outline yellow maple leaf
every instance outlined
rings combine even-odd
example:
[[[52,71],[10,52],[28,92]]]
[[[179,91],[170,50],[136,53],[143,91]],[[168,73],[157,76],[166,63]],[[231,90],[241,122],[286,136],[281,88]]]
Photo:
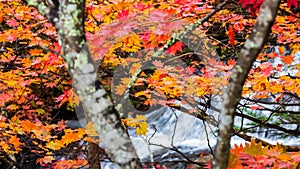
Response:
[[[143,66],[139,63],[136,63],[132,64],[132,65],[129,72],[132,76],[133,75]]]
[[[57,151],[55,150],[59,150],[64,147],[63,143],[59,140],[54,140],[49,142],[47,142],[45,147],[49,149]]]
[[[124,120],[123,119],[123,123],[128,126],[134,128],[135,126],[136,130],[136,134],[139,135],[146,135],[146,134],[148,131],[148,123],[146,121],[147,118],[145,116],[141,115],[136,115],[136,118],[128,118]]]
[[[85,127],[86,129],[85,128],[85,133],[89,136],[99,136],[92,122],[89,121]]]
[[[130,84],[131,80],[131,78],[121,78],[121,83],[124,85],[128,86]]]
[[[137,34],[133,34],[131,35],[124,40],[124,44],[122,48],[123,51],[128,52],[136,52],[140,49],[142,45],[141,44],[141,40],[138,36]]]
[[[71,131],[69,132],[65,132],[65,133],[64,137],[63,135],[61,140],[65,146],[66,145],[67,145],[73,142],[75,142],[81,139],[82,139],[83,136],[78,134],[78,133],[73,132],[75,131]]]
[[[268,149],[267,145],[266,147],[264,147],[262,146],[262,142],[256,143],[254,139],[251,139],[250,145],[249,143],[246,143],[246,145],[244,149],[246,153],[250,155],[250,156],[265,155]]]
[[[123,95],[127,87],[126,85],[119,85],[115,87],[115,92],[116,90],[115,94],[119,95]]]
[[[8,154],[12,154],[14,153],[10,153],[12,152],[9,145],[7,145],[9,144],[4,141],[1,141],[0,144],[1,149]]]
[[[148,123],[146,122],[142,122],[138,124],[136,128],[136,131],[137,135],[147,135],[145,134],[149,131],[148,128]]]

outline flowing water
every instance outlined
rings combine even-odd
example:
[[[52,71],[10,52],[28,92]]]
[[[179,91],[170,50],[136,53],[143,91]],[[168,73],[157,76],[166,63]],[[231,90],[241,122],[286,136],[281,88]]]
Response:
[[[200,153],[209,154],[215,146],[217,142],[216,132],[217,128],[204,122],[188,114],[179,111],[164,107],[162,107],[146,115],[149,126],[149,131],[146,136],[136,136],[134,129],[129,131],[133,143],[139,156],[144,162],[167,163],[171,162],[176,163],[173,168],[183,169],[187,167],[182,161],[186,161],[185,156],[192,159],[199,156]],[[255,133],[250,134],[251,136],[262,139],[271,143],[276,144],[277,140],[280,143],[287,145],[295,145],[298,141],[296,137],[287,139],[276,137],[270,137],[270,131],[268,131],[269,135],[266,135],[265,129],[257,127]],[[231,140],[231,145],[245,143],[244,140],[234,135]],[[108,162],[105,162],[101,165],[106,169],[113,169],[114,167],[112,163]],[[214,116],[217,119],[219,112],[208,109],[207,113]],[[239,125],[241,122],[241,118],[237,117],[234,124]],[[184,156],[177,152],[171,149],[175,148],[183,154]],[[216,103],[215,106],[220,108],[220,104]],[[245,120],[244,119],[244,123],[250,122]],[[295,128],[292,125],[288,128]]]

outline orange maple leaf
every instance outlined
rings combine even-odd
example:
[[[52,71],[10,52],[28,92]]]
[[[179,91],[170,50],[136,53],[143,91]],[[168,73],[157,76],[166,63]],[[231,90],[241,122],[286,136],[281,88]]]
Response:
[[[119,95],[123,95],[127,87],[126,85],[119,85],[115,87],[115,92],[116,90],[115,94]]]
[[[24,131],[26,132],[30,132],[34,130],[38,130],[40,128],[35,124],[37,123],[34,123],[28,120],[23,120],[25,121],[21,121],[21,125]]]
[[[290,64],[294,61],[294,60],[293,56],[289,55],[290,56],[283,56],[282,59],[283,62],[289,65]]]
[[[13,136],[11,137],[10,137],[9,141],[12,145],[13,144],[15,150],[17,151],[21,151],[22,149],[19,147],[23,144],[20,142],[20,138],[15,137],[17,136]]]

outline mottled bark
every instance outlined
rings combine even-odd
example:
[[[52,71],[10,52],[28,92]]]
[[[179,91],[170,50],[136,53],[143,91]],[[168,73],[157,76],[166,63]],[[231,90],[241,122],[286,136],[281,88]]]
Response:
[[[230,147],[230,139],[233,129],[233,125],[236,108],[238,103],[241,98],[242,89],[245,81],[254,61],[261,50],[268,36],[276,16],[280,0],[265,0],[261,7],[259,15],[250,37],[246,42],[243,48],[235,66],[231,75],[227,89],[225,92],[223,107],[220,117],[219,128],[219,133],[215,159],[213,163],[213,169],[223,169],[227,168],[228,163],[228,159]]]
[[[47,7],[42,1],[34,0],[27,0],[28,4],[34,6],[52,22],[56,29],[58,34],[58,39],[61,46],[61,53],[67,64],[68,69],[72,76],[73,83],[73,87],[83,103],[86,117],[94,123],[96,129],[101,137],[101,141],[105,144],[107,154],[117,167],[124,169],[138,169],[143,168],[138,158],[130,139],[121,124],[121,122],[117,112],[113,110],[113,105],[110,97],[106,97],[106,91],[102,88],[96,90],[95,86],[96,74],[96,69],[86,44],[84,28],[84,22],[85,0],[61,0],[63,1],[53,0]],[[90,151],[94,157],[98,157],[100,151]],[[96,164],[91,164],[96,168],[100,167],[99,160],[94,159]],[[89,145],[93,148],[98,147],[95,145]],[[51,3],[55,1],[57,3]]]

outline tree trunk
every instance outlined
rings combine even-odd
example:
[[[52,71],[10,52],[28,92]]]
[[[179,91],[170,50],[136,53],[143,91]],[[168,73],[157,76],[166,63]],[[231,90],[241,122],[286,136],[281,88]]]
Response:
[[[259,16],[258,17],[252,33],[248,40],[246,42],[243,48],[231,75],[227,89],[225,93],[223,104],[223,108],[220,116],[219,131],[218,141],[216,149],[216,154],[213,166],[214,169],[226,169],[228,164],[228,160],[230,149],[230,138],[232,133],[233,127],[234,118],[237,105],[240,100],[243,87],[245,81],[254,61],[261,50],[268,36],[276,16],[280,0],[265,0],[261,7]]]
[[[73,87],[80,98],[83,104],[85,112],[85,116],[94,123],[96,129],[101,137],[101,141],[105,144],[106,151],[110,158],[116,165],[118,168],[127,169],[139,169],[143,168],[139,160],[132,143],[121,123],[118,113],[113,110],[113,105],[110,97],[107,97],[105,91],[102,87],[96,91],[95,84],[97,70],[90,55],[88,47],[86,44],[84,28],[85,2],[84,0],[52,0],[54,1],[48,0],[48,7],[44,3],[38,0],[27,0],[28,4],[37,8],[39,12],[48,18],[54,25],[58,34],[58,39],[61,46],[61,53],[67,64],[68,69],[72,76]],[[90,158],[94,157],[99,157],[98,151],[91,151]],[[90,148],[94,148],[97,146],[90,144]],[[99,167],[100,165],[95,164],[95,168]],[[99,162],[97,159],[95,163]]]

